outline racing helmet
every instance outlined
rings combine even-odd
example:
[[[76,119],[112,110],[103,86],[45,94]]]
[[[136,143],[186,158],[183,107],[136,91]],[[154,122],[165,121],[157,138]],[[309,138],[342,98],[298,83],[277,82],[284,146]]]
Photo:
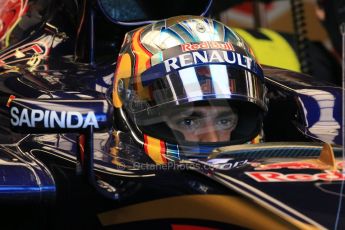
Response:
[[[114,78],[113,99],[115,110],[115,127],[118,131],[116,139],[124,148],[138,144],[147,156],[156,163],[160,164],[186,157],[204,157],[209,155],[215,147],[225,146],[234,144],[245,143],[256,137],[261,130],[263,114],[266,110],[264,78],[263,72],[246,42],[234,31],[218,21],[208,18],[197,16],[178,16],[156,22],[131,31],[126,34],[119,55]],[[133,151],[127,153],[133,156],[140,153]],[[125,142],[121,138],[125,136],[130,139]]]

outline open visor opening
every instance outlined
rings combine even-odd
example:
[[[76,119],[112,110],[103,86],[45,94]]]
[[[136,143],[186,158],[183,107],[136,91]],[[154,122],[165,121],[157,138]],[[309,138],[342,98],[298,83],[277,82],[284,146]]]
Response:
[[[120,97],[122,98],[126,112],[135,124],[142,130],[158,133],[164,137],[176,139],[186,140],[186,132],[192,132],[198,136],[208,135],[212,132],[223,133],[220,135],[227,135],[226,130],[234,130],[239,127],[238,123],[243,120],[239,115],[246,111],[251,113],[252,119],[256,120],[259,110],[266,110],[264,102],[264,86],[257,76],[250,72],[242,69],[238,69],[231,66],[215,64],[201,66],[190,67],[179,70],[158,78],[147,85],[141,81],[140,76],[135,77],[131,82],[120,82]],[[193,138],[186,142],[218,142],[219,138],[201,140]],[[249,134],[245,132],[239,138]],[[253,126],[257,126],[254,120]],[[123,87],[126,83],[128,87]]]

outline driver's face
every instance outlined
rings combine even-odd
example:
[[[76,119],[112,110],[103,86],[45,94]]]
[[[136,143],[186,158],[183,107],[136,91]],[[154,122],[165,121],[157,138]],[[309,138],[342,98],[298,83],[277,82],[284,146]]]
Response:
[[[237,124],[238,120],[238,116],[236,112],[229,106],[195,106],[189,107],[177,108],[166,116],[166,122],[171,129],[179,132],[183,134],[185,141],[194,142],[220,142],[229,141],[231,137],[231,133],[235,128]]]

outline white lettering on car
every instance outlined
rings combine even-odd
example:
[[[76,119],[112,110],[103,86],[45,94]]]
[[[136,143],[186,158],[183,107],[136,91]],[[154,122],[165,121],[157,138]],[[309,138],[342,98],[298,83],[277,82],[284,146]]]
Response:
[[[29,118],[28,111],[27,109],[23,109],[21,114],[20,117],[19,122],[19,126],[22,126],[24,122],[25,123],[27,123],[25,124],[29,127],[32,127],[31,122]]]
[[[12,126],[18,126],[19,122],[19,118],[18,116],[19,112],[18,108],[14,107],[12,107],[10,111],[11,116],[11,120],[10,121]]]
[[[84,120],[82,113],[75,111],[70,111],[38,110],[35,109],[29,110],[27,108],[19,109],[17,107],[13,106],[10,111],[11,119],[10,121],[12,126],[22,126],[33,127],[42,126],[45,128],[70,128],[74,129],[79,128],[85,128],[91,126],[95,128],[100,128],[95,114],[93,111],[86,112]]]
[[[69,112],[69,116],[67,116],[67,122],[66,120],[67,126],[67,127],[74,128],[80,128],[82,126],[83,120],[82,115],[78,112]],[[72,121],[73,117],[75,117],[77,122],[78,123],[74,124],[73,123]]]

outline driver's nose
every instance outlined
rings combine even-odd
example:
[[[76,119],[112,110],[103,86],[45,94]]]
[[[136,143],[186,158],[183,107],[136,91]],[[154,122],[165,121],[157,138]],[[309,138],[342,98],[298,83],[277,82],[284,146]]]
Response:
[[[201,129],[203,129],[203,131],[200,135],[199,133],[199,140],[203,142],[216,142],[220,141],[217,130],[216,131],[212,124],[208,125],[207,125]]]

